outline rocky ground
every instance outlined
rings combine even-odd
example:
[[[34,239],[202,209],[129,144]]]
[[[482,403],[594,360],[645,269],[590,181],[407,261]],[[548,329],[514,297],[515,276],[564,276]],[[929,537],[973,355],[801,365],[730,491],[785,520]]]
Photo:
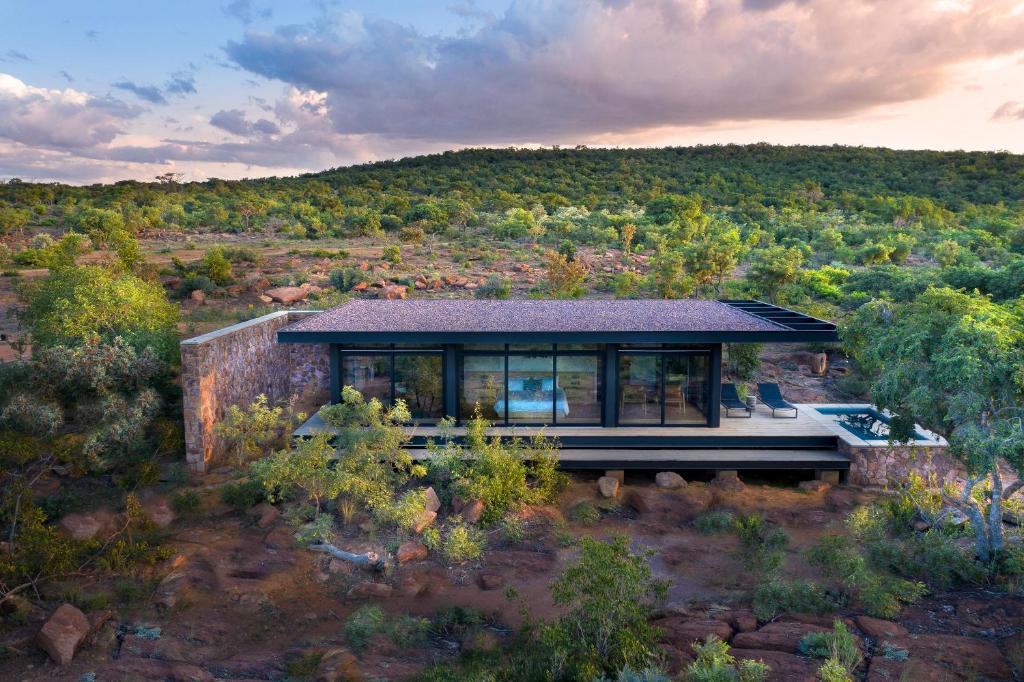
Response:
[[[731,642],[735,656],[763,659],[773,667],[772,680],[813,680],[819,663],[799,654],[798,643],[805,633],[830,627],[833,617],[791,616],[769,623],[758,622],[749,609],[748,596],[755,580],[743,567],[733,535],[700,535],[691,522],[709,508],[759,514],[785,528],[790,539],[784,572],[788,577],[816,577],[800,553],[824,531],[841,528],[848,511],[876,496],[870,491],[842,487],[809,492],[780,477],[731,487],[695,480],[679,487],[659,487],[653,475],[629,475],[610,500],[599,492],[596,475],[580,474],[555,506],[524,509],[529,530],[523,542],[511,543],[497,531],[489,531],[489,549],[481,560],[451,566],[416,544],[399,547],[389,538],[371,537],[358,529],[359,518],[343,529],[340,544],[352,552],[375,551],[401,559],[382,572],[368,571],[294,545],[291,531],[274,508],[263,505],[243,514],[219,503],[216,475],[202,483],[203,510],[187,519],[176,518],[160,495],[143,496],[149,514],[167,530],[174,556],[155,573],[148,592],[132,604],[79,609],[62,603],[71,585],[51,586],[21,626],[6,625],[1,638],[8,655],[0,664],[0,680],[283,680],[300,662],[312,660],[311,679],[407,679],[433,662],[451,661],[464,649],[495,646],[507,640],[521,621],[518,603],[526,604],[535,619],[555,615],[547,587],[576,552],[570,538],[626,533],[636,547],[652,547],[654,571],[671,582],[667,603],[655,623],[664,630],[668,666],[680,671],[692,657],[690,643],[713,633]],[[1024,673],[1024,598],[983,590],[933,595],[905,610],[898,622],[882,621],[854,612],[839,613],[861,640],[865,680],[1010,680]],[[467,634],[433,632],[421,643],[403,648],[381,634],[364,649],[353,649],[343,633],[347,616],[367,602],[381,605],[392,619],[407,614],[430,618],[449,606],[467,607],[485,614],[484,623]],[[106,512],[65,521],[65,532],[97,533],[112,522]],[[602,520],[589,526],[572,522],[572,507],[586,500],[604,509]],[[73,586],[76,595],[98,594],[110,588],[100,579]],[[510,603],[505,588],[515,588],[518,598]],[[681,485],[662,477],[662,485]]]

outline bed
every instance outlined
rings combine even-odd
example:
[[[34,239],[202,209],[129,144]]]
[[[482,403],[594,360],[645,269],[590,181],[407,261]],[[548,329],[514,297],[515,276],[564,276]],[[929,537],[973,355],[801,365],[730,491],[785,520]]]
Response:
[[[552,414],[553,389],[555,392],[557,415],[568,417],[570,412],[566,396],[562,388],[554,386],[552,378],[510,377],[508,381],[508,420],[526,420],[550,423]],[[494,405],[495,414],[504,415],[505,401],[502,397]]]

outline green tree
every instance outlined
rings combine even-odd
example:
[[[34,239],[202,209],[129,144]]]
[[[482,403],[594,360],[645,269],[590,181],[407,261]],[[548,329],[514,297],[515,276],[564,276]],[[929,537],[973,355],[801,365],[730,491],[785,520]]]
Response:
[[[117,267],[94,265],[68,265],[59,262],[51,265],[50,276],[27,282],[19,288],[19,297],[25,307],[19,312],[19,318],[34,346],[77,345],[97,339],[109,342],[120,336],[138,351],[150,346],[168,362],[177,357],[179,311],[177,306],[170,303],[159,283],[145,281]]]
[[[22,209],[11,206],[2,206],[0,209],[0,234],[7,235],[16,232],[20,235],[22,235],[32,216],[31,212],[26,209]]]
[[[236,461],[240,465],[265,455],[267,449],[276,446],[283,447],[297,424],[305,420],[305,413],[295,413],[290,406],[269,406],[266,395],[260,394],[254,402],[244,408],[234,405],[229,407],[223,419],[214,425],[214,433],[227,441]]]
[[[659,297],[667,299],[685,298],[691,294],[694,288],[694,280],[687,275],[684,265],[684,258],[683,254],[662,244],[654,256],[650,259],[649,276],[652,285]]]
[[[891,437],[895,440],[910,439],[916,422],[948,439],[951,453],[963,463],[969,476],[959,496],[947,496],[947,500],[968,514],[975,532],[976,555],[985,562],[1002,552],[1003,500],[1017,493],[1024,483],[1021,479],[1004,489],[1000,465],[1008,466],[1019,477],[1024,475],[1024,431],[1020,422],[1024,412],[1024,329],[1020,315],[981,296],[931,287],[910,303],[875,302],[862,306],[843,333],[848,346],[863,368],[875,377],[871,392],[875,404],[894,413]],[[983,482],[991,490],[987,499],[976,491]]]
[[[548,291],[551,298],[558,299],[569,299],[582,297],[586,292],[585,283],[590,270],[588,264],[579,259],[569,260],[564,254],[553,252],[548,252],[545,257],[547,276]]]
[[[797,281],[804,258],[803,252],[796,247],[773,246],[768,248],[757,251],[747,276],[748,280],[755,286],[758,291],[770,301],[777,301],[781,290],[784,286]]]
[[[666,594],[667,584],[654,578],[647,561],[652,552],[633,553],[625,536],[617,536],[606,542],[584,536],[579,560],[565,569],[551,586],[554,603],[566,611],[555,623],[542,628],[542,639],[555,653],[552,664],[555,679],[592,679],[604,673],[613,674],[627,665],[641,668],[651,663],[656,656],[659,631],[649,624],[649,619]]]

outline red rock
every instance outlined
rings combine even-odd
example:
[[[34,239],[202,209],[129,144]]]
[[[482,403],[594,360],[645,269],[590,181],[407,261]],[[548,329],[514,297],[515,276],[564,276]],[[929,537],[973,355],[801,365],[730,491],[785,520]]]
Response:
[[[406,299],[408,296],[408,288],[404,285],[391,284],[383,286],[378,294],[378,298],[385,300],[389,300]]]
[[[270,298],[270,297],[263,294],[259,294],[258,298],[261,302],[268,305],[272,303],[273,303],[273,299]]]
[[[353,287],[352,287],[351,291],[356,292],[365,292],[369,287],[369,283],[362,281],[358,283]]]
[[[202,290],[196,289],[198,290],[193,290],[190,294],[190,299],[200,304],[205,303],[206,299],[206,294]]]
[[[877,653],[871,660],[867,672],[866,682],[900,682],[904,680],[913,680],[919,682],[961,682],[964,678],[932,662],[914,659],[901,662],[889,660]]]
[[[934,662],[964,675],[981,676],[997,680],[1012,679],[1012,672],[1001,652],[992,642],[979,639],[954,635],[911,635],[907,638],[901,639],[896,644],[908,643],[911,659]]]
[[[499,589],[504,586],[505,582],[504,578],[502,575],[494,573],[481,573],[478,577],[477,582],[481,589],[486,590],[494,590]]]
[[[47,653],[54,662],[59,665],[66,665],[71,662],[78,646],[90,631],[90,622],[81,611],[70,604],[62,604],[43,626],[36,637],[36,644]]]
[[[817,671],[822,661],[805,658],[789,653],[772,650],[740,649],[733,649],[730,653],[739,660],[761,660],[771,668],[767,679],[772,682],[817,682]]]
[[[738,476],[717,476],[711,481],[710,486],[722,491],[731,493],[742,492],[745,488],[745,484],[740,480]]]
[[[153,523],[157,527],[162,529],[167,528],[172,525],[176,517],[175,513],[171,508],[166,498],[158,495],[152,495],[141,500],[142,507],[146,515]]]
[[[652,625],[660,628],[665,632],[665,637],[672,645],[685,652],[691,651],[691,645],[695,642],[703,643],[709,636],[714,635],[723,641],[727,642],[733,637],[733,630],[729,624],[720,620],[702,619],[690,619],[679,616],[674,616],[669,618],[653,621]]]
[[[96,537],[109,537],[118,529],[118,518],[113,512],[103,509],[90,512],[79,512],[68,514],[61,518],[57,525],[61,531],[74,540],[87,540]]]
[[[856,616],[856,623],[859,629],[867,635],[876,638],[883,639],[906,636],[908,633],[906,629],[900,625],[891,621],[879,619],[864,615]]]
[[[366,581],[354,586],[349,592],[349,596],[358,597],[386,599],[391,597],[393,590],[392,586],[382,583],[378,583]]]
[[[264,543],[268,548],[277,550],[286,549],[292,547],[294,543],[294,535],[286,526],[282,525],[271,530],[264,538]]]
[[[426,510],[433,512],[439,512],[441,508],[441,502],[433,487],[429,487],[424,490],[424,499],[425,497],[424,506]]]
[[[433,523],[438,513],[425,509],[416,516],[414,521],[412,531],[417,534],[421,533],[429,526]]]
[[[275,507],[266,503],[260,503],[253,507],[250,512],[257,520],[257,526],[260,528],[266,528],[272,525],[278,518],[280,514],[279,510]]]
[[[796,622],[777,622],[770,623],[755,631],[740,633],[735,636],[732,643],[734,648],[741,649],[769,650],[786,652],[795,654],[799,652],[799,645],[802,638],[806,635],[813,632],[829,632],[830,628]]]
[[[273,300],[280,303],[288,304],[304,300],[309,296],[309,290],[298,287],[284,286],[266,290],[264,293]]]
[[[398,589],[399,593],[407,597],[418,597],[427,592],[429,588],[429,580],[427,576],[420,573],[414,573],[404,576],[399,580]]]
[[[729,622],[735,631],[741,633],[756,631],[758,623],[757,618],[750,612],[744,610],[739,612],[734,612],[730,614]]]
[[[429,551],[427,547],[421,543],[416,541],[409,541],[401,545],[396,552],[396,560],[400,565],[411,561],[419,561],[427,558]]]
[[[831,484],[825,481],[816,479],[812,480],[803,481],[798,484],[799,489],[806,492],[817,493],[822,493],[827,491],[832,487]]]
[[[414,288],[418,290],[422,290],[427,288],[427,284],[425,281],[417,280],[414,283]]]
[[[248,284],[250,291],[257,293],[263,293],[266,289],[270,287],[270,283],[268,279],[262,276],[255,279]]]
[[[226,290],[227,293],[230,297],[235,298],[239,297],[245,290],[244,286],[235,284],[227,287]]]
[[[618,495],[620,485],[619,481],[615,478],[607,476],[601,476],[597,482],[598,488],[601,495],[606,498],[612,498]]]
[[[370,264],[366,261],[362,261],[359,265],[359,269],[363,271],[367,271],[371,268]]]
[[[317,674],[315,679],[319,682],[362,682],[365,678],[360,668],[359,661],[352,653],[345,649],[340,648],[329,650],[323,654],[317,669]]]
[[[479,522],[484,511],[484,503],[479,500],[472,500],[464,506],[460,513],[464,521],[471,524],[475,524]]]
[[[685,487],[687,484],[686,480],[676,472],[667,471],[665,472],[659,472],[656,476],[655,480],[658,487],[669,489],[675,489]]]

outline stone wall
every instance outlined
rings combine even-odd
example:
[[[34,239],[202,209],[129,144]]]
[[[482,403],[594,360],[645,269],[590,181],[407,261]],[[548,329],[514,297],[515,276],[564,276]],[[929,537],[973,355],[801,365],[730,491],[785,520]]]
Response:
[[[330,374],[329,367],[329,346],[325,344],[277,344],[277,330],[315,311],[281,311],[186,340],[181,343],[181,369],[186,456],[191,472],[203,473],[223,456],[224,446],[212,431],[214,425],[231,405],[247,405],[264,393],[272,404],[298,396],[300,408],[309,411],[329,401]]]
[[[886,486],[896,482],[906,481],[909,473],[914,472],[929,481],[932,477],[941,485],[964,478],[965,473],[962,466],[947,453],[947,448],[936,446],[854,446],[840,439],[838,451],[850,457],[849,483],[857,485],[874,486]]]

